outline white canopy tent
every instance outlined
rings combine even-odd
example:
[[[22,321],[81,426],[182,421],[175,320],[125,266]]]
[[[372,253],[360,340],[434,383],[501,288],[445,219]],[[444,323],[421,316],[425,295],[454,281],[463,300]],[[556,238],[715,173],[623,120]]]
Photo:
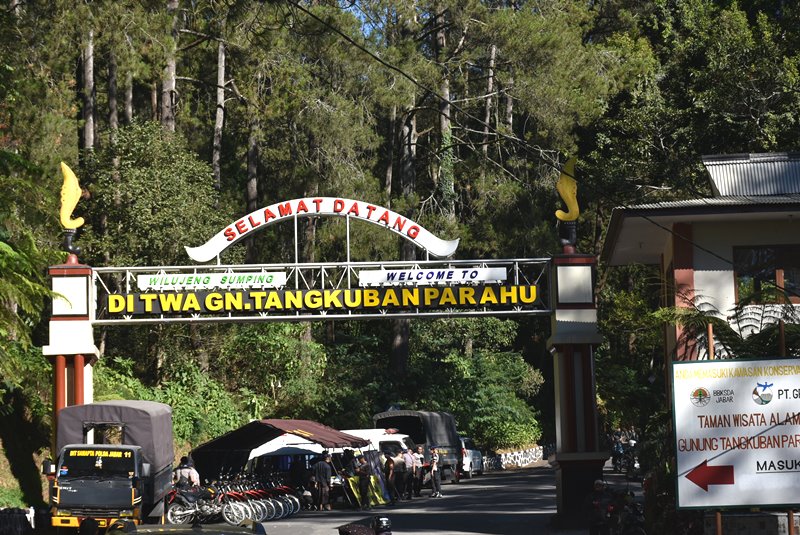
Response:
[[[308,440],[296,435],[288,433],[284,434],[266,442],[259,446],[251,450],[248,459],[249,460],[266,455],[278,456],[276,455],[307,455],[320,454],[325,449],[322,445]]]

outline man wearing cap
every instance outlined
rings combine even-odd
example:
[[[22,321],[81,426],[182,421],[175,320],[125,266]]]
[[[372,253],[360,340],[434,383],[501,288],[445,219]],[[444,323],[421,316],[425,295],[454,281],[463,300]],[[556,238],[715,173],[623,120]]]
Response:
[[[412,498],[414,482],[417,476],[416,471],[417,470],[416,459],[409,449],[405,448],[402,451],[403,458],[406,466],[405,482],[404,483],[405,498],[409,500]]]
[[[430,446],[431,454],[431,462],[430,460],[431,472],[432,498],[439,498],[443,497],[441,490],[441,479],[440,458],[436,446]]]

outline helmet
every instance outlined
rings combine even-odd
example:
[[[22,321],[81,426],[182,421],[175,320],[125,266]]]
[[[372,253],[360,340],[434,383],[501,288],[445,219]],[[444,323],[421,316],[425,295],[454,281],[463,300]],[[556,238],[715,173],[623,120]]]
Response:
[[[375,532],[376,534],[389,533],[391,532],[391,522],[389,518],[384,516],[374,516],[371,523],[371,527]]]

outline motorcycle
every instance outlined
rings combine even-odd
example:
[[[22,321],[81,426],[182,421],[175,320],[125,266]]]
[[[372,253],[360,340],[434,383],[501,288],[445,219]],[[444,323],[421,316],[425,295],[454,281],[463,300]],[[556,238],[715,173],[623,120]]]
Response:
[[[176,487],[171,490],[167,497],[166,519],[168,523],[178,525],[210,521],[220,513],[221,508],[214,498],[217,491],[212,487],[203,487],[181,488]]]

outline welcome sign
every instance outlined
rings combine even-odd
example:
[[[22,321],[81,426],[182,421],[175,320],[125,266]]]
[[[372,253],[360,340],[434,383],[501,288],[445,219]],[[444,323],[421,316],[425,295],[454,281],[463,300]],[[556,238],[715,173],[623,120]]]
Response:
[[[354,311],[362,312],[399,313],[411,310],[452,309],[473,310],[544,309],[535,285],[509,286],[468,286],[335,289],[159,292],[143,293],[109,294],[101,305],[107,318],[134,316],[162,316],[265,315],[299,312],[313,314],[340,313]]]

